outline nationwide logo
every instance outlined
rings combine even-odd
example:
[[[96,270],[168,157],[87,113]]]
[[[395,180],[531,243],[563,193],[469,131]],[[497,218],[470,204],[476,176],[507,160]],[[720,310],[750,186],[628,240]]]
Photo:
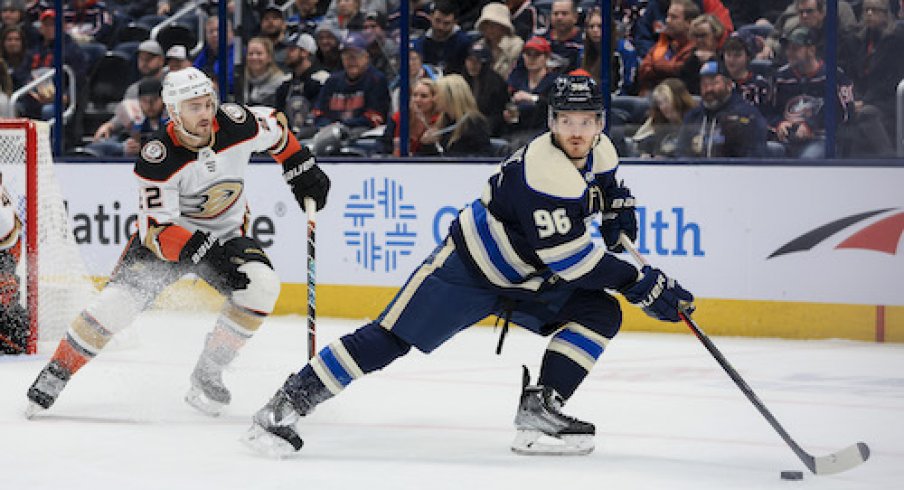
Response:
[[[904,213],[895,208],[890,208],[866,212],[842,218],[821,226],[795,238],[772,253],[769,259],[791,253],[810,250],[831,237],[836,235],[878,215],[885,214],[890,214],[868,225],[859,228],[836,245],[835,249],[859,249],[880,252],[896,256],[904,229]]]
[[[397,269],[399,258],[411,255],[417,236],[412,228],[417,218],[415,205],[405,203],[405,194],[403,186],[390,178],[368,178],[361,183],[361,192],[350,195],[346,203],[343,216],[349,226],[344,232],[345,244],[355,252],[355,261],[365,269],[374,272],[390,272]]]

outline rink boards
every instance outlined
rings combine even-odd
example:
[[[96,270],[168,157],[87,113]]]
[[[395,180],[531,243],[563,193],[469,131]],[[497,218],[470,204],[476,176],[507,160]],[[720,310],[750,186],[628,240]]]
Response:
[[[904,341],[904,247],[900,246],[904,223],[904,168],[871,168],[684,165],[624,165],[619,171],[638,199],[639,249],[655,265],[677,278],[700,298],[697,318],[708,333],[728,335]],[[458,209],[478,196],[496,164],[368,164],[324,164],[333,184],[327,207],[318,215],[317,236],[318,314],[325,316],[368,318],[376,316],[413,269],[438,244]],[[57,175],[69,208],[74,234],[92,275],[107,276],[134,226],[138,195],[130,164],[69,163],[57,165]],[[263,243],[284,283],[277,313],[306,312],[305,219],[274,164],[254,164],[247,175],[246,190],[252,213],[251,233]],[[654,323],[632,306],[625,305],[625,329],[669,331],[677,327]]]

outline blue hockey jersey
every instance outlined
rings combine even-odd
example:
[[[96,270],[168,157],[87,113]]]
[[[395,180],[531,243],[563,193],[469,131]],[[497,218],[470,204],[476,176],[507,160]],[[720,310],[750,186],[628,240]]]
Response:
[[[554,145],[550,133],[545,133],[517,151],[502,164],[499,171],[490,178],[481,197],[462,209],[449,230],[457,248],[477,272],[497,287],[536,291],[545,284],[559,284],[590,289],[621,288],[637,280],[637,271],[634,267],[607,253],[605,249],[591,240],[591,219],[597,211],[592,202],[593,194],[588,183],[598,179],[614,181],[619,158],[612,144],[604,134],[588,157],[584,169],[577,169],[562,151]]]

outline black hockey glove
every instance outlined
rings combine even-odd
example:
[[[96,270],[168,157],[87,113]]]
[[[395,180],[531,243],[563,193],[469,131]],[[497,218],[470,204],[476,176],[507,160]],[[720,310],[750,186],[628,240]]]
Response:
[[[630,190],[622,184],[620,185],[613,185],[603,188],[595,188],[600,194],[599,206],[601,213],[601,223],[599,230],[606,245],[609,250],[617,253],[625,250],[619,241],[620,234],[624,233],[632,242],[637,238],[638,228],[635,209],[635,199]]]
[[[314,200],[318,211],[325,206],[330,185],[330,181],[328,177],[317,165],[313,156],[307,148],[303,147],[302,150],[292,155],[283,162],[283,176],[285,180],[291,187],[296,200],[303,210],[305,198],[310,198]]]
[[[221,285],[233,290],[245,289],[249,283],[249,279],[245,273],[237,269],[242,264],[232,261],[225,247],[219,243],[217,239],[209,233],[199,230],[194,233],[191,238],[187,241],[180,254],[180,263],[191,264],[197,267],[197,272],[200,277],[212,285],[217,286]]]
[[[693,295],[682,287],[673,279],[669,278],[660,270],[645,265],[641,271],[644,275],[637,282],[622,291],[624,295],[631,303],[640,305],[644,312],[650,316],[659,320],[673,322],[680,322],[679,311],[688,315],[694,311],[693,300]]]

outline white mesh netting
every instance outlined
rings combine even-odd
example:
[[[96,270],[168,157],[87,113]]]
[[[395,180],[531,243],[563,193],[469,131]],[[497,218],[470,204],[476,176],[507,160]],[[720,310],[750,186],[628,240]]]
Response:
[[[37,122],[37,196],[28,195],[26,183],[26,141],[27,133],[24,123],[21,128],[0,128],[0,168],[3,184],[17,207],[18,213],[27,229],[34,221],[26,212],[28,200],[37,199],[37,264],[38,272],[36,289],[38,294],[37,329],[39,342],[55,341],[63,335],[73,319],[87,304],[97,292],[89,275],[72,235],[64,199],[55,175],[49,136],[49,125]],[[26,234],[23,229],[23,253],[18,269],[23,293],[21,297],[24,306],[26,295],[34,293],[27,290],[27,261],[25,256]]]

